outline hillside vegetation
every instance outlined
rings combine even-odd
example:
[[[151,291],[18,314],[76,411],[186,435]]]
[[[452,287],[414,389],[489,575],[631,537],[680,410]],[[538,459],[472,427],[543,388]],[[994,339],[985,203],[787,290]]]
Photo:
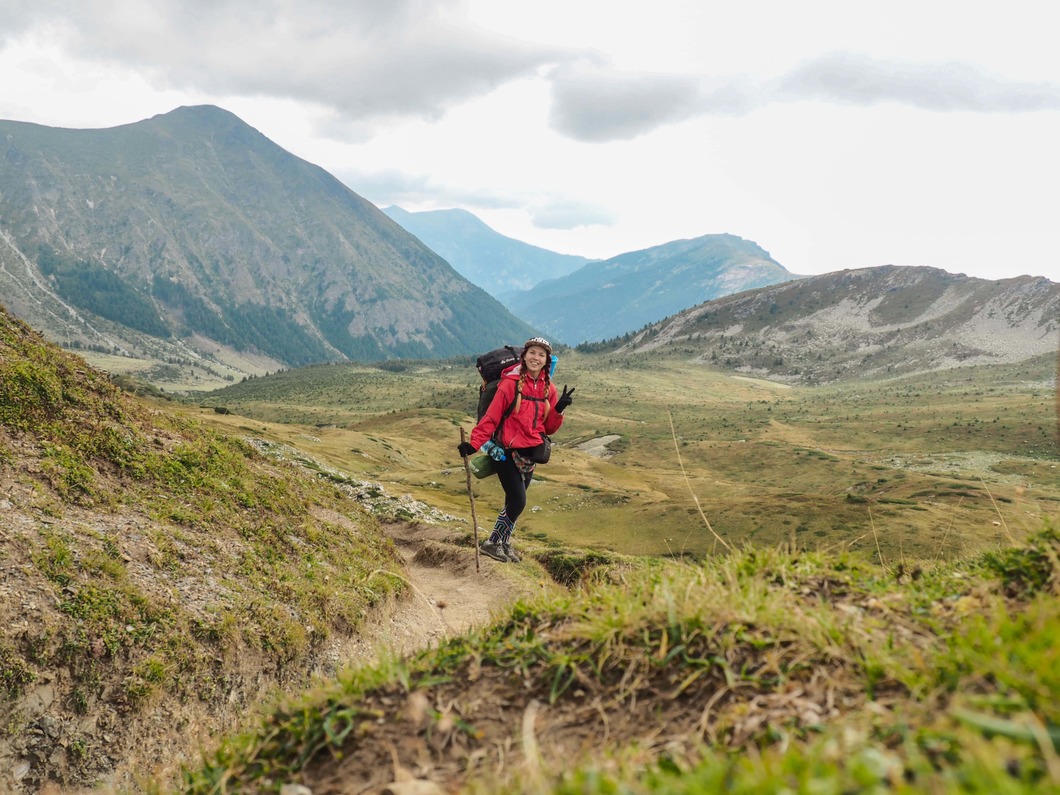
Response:
[[[70,788],[105,778],[129,787],[136,775],[164,780],[212,732],[237,722],[276,688],[306,685],[312,671],[332,671],[345,663],[344,647],[375,607],[405,588],[394,548],[374,517],[352,497],[353,481],[342,483],[264,457],[254,445],[129,397],[77,357],[66,354],[0,308],[0,551],[0,765],[6,784],[33,789],[50,779]]]
[[[1060,536],[1048,530],[1027,546],[956,564],[890,572],[853,558],[750,549],[695,565],[596,560],[569,595],[520,602],[492,625],[412,657],[356,670],[331,686],[270,710],[257,728],[232,738],[186,777],[186,792],[276,791],[288,783],[323,793],[555,792],[560,793],[1039,793],[1060,791]]]

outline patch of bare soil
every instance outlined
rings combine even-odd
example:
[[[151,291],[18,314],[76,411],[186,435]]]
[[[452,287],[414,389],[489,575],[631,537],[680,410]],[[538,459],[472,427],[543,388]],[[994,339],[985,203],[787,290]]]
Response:
[[[541,587],[531,578],[515,576],[515,567],[481,556],[476,570],[475,549],[465,541],[466,532],[416,523],[396,523],[384,525],[405,561],[405,576],[412,596],[391,604],[370,620],[359,635],[346,642],[339,653],[342,660],[359,664],[370,662],[385,648],[404,656],[429,647],[488,622],[494,614]]]
[[[593,456],[605,459],[610,458],[614,455],[613,451],[609,449],[609,445],[621,438],[619,435],[604,435],[606,436],[597,437],[575,446],[575,448],[583,451]]]

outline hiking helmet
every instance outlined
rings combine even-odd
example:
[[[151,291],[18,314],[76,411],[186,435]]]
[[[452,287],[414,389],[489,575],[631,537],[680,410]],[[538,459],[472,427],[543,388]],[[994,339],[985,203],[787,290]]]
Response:
[[[542,337],[533,337],[525,342],[523,346],[524,352],[527,347],[536,346],[544,348],[550,357],[552,353],[552,348],[550,343]]]

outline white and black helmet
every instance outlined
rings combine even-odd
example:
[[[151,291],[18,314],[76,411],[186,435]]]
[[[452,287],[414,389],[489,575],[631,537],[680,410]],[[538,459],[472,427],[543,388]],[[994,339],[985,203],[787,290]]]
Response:
[[[552,348],[550,343],[542,337],[535,337],[526,341],[523,346],[524,352],[527,347],[536,346],[544,348],[550,356],[552,353]]]

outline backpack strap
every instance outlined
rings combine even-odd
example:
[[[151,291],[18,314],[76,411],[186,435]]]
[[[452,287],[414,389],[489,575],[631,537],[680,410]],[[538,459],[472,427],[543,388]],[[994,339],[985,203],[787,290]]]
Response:
[[[511,402],[507,408],[503,413],[493,434],[490,439],[497,443],[501,443],[500,436],[505,420],[512,414],[518,395],[518,391],[519,387],[517,382],[516,387],[516,392]],[[503,447],[503,443],[499,445]]]

